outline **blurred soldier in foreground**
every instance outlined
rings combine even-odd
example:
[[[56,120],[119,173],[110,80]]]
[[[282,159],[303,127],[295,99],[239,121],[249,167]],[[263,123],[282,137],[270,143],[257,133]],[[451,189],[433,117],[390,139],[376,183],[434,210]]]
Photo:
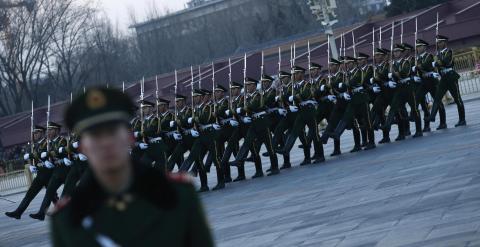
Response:
[[[63,199],[58,205],[51,222],[53,242],[55,246],[213,246],[212,238],[199,200],[191,183],[182,175],[167,175],[162,171],[140,163],[130,158],[129,151],[134,142],[133,134],[128,125],[129,121],[133,116],[133,104],[127,96],[118,91],[104,88],[92,88],[79,98],[75,100],[67,110],[65,118],[68,127],[80,135],[80,143],[81,149],[89,159],[88,177],[73,193],[71,199]]]

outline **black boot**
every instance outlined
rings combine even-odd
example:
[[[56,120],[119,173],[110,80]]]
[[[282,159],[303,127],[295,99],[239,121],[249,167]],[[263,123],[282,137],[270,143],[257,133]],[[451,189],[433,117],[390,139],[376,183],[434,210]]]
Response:
[[[45,213],[43,212],[38,212],[34,214],[30,214],[29,216],[34,219],[41,220],[39,221],[44,221],[45,217]]]
[[[410,125],[410,121],[407,119],[401,121],[404,121],[403,125],[405,129],[405,136],[411,136],[412,134],[411,135]]]
[[[360,142],[361,142],[360,138],[360,132],[358,128],[353,127],[352,132],[353,130],[354,144],[354,148],[349,152],[352,153],[357,152],[362,150]]]
[[[415,113],[411,113],[414,114],[415,126],[416,131],[414,135],[413,134],[413,138],[417,138],[423,136],[423,134],[421,122],[420,115],[417,110],[417,112]]]
[[[448,128],[446,123],[440,123],[440,124],[437,128],[437,130],[441,130],[446,129]]]
[[[335,156],[341,155],[340,142],[340,140],[334,140],[334,150],[330,156],[334,157]]]
[[[314,148],[315,152],[313,158],[313,163],[320,163],[325,161],[323,146],[321,142],[319,141],[314,141],[313,144],[314,144]]]
[[[284,162],[282,166],[281,165],[280,170],[286,169],[290,169],[291,167],[290,159],[290,155],[289,154],[285,154],[284,156],[283,154],[283,158]]]
[[[379,145],[380,144],[390,143],[391,141],[389,135],[389,131],[386,130],[382,130],[383,136],[383,138],[379,141]]]
[[[404,123],[404,121],[400,119],[397,120],[399,120],[398,123],[398,135],[396,139],[394,140],[396,141],[400,141],[405,140],[405,127],[403,123]]]
[[[291,134],[289,134],[285,142],[285,144],[283,148],[276,152],[283,155],[291,153],[290,152],[290,151],[295,143],[296,139],[296,137]]]
[[[242,181],[246,179],[245,173],[245,169],[243,164],[241,164],[237,166],[238,168],[238,177],[232,181],[235,182]]]
[[[231,172],[231,168],[228,164],[222,163],[222,167],[224,171],[225,179],[225,183],[229,183],[232,182]]]
[[[200,179],[201,187],[198,191],[199,193],[209,191],[208,182],[207,174],[204,168],[200,168],[199,171],[199,175]]]
[[[459,122],[454,126],[457,127],[464,126],[466,125],[465,114],[465,109],[463,103],[459,104],[457,104],[458,111],[459,117]]]
[[[367,131],[368,132],[366,127],[362,127],[360,128],[362,141],[361,147],[366,147],[368,144],[368,135]]]
[[[430,123],[430,121],[424,121],[424,126],[423,131],[424,133],[431,132]]]
[[[375,139],[375,134],[373,130],[373,128],[369,129],[367,129],[368,141],[368,143],[364,150],[370,150],[376,148]]]
[[[433,106],[432,107],[431,114],[430,112],[429,119],[427,119],[431,122],[435,122],[436,115],[439,110],[439,107],[438,102],[434,102]],[[442,102],[441,104],[443,104]]]
[[[322,134],[321,138],[320,139],[320,140],[324,145],[328,143],[328,139],[330,138],[330,133],[329,135],[327,131],[324,131]]]
[[[216,166],[217,178],[217,185],[211,190],[217,190],[225,188],[225,182],[224,173],[222,172],[222,168],[218,166]]]
[[[255,166],[256,172],[252,178],[259,178],[264,176],[262,165],[260,158],[255,157]]]
[[[300,163],[300,166],[310,165],[311,163],[310,151],[310,147],[306,146],[308,147],[304,147],[303,152],[304,150],[304,158],[303,162]]]
[[[22,218],[21,217],[21,216],[27,208],[30,203],[33,199],[33,197],[32,195],[30,200],[28,196],[27,197],[28,193],[27,191],[27,195],[23,198],[21,202],[15,211],[10,212],[6,212],[5,215],[11,218],[18,219]]]

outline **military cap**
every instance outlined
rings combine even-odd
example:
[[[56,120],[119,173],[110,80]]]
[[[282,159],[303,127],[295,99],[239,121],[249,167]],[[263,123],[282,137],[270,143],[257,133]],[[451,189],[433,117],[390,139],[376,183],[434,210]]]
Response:
[[[428,46],[429,44],[429,43],[421,39],[417,39],[416,41],[416,45],[417,47],[420,46]]]
[[[387,53],[384,49],[380,48],[376,48],[375,51],[375,55],[386,55]]]
[[[402,46],[404,45],[399,44],[395,44],[394,47],[393,51],[402,51],[402,52],[406,49]]]
[[[212,95],[212,92],[209,90],[205,89],[201,89],[199,90],[203,91],[204,95]]]
[[[175,99],[175,101],[184,100],[188,99],[187,98],[186,96],[178,94],[176,94]]]
[[[339,56],[338,59],[339,62],[342,63],[344,62],[345,57],[343,56]]]
[[[155,105],[155,104],[149,101],[145,100],[139,100],[138,102],[142,108],[145,107],[154,107]]]
[[[446,36],[442,35],[437,35],[436,38],[437,43],[438,42],[443,41],[447,41],[450,39]]]
[[[291,73],[283,71],[279,71],[281,72],[279,74],[280,78],[291,77]]]
[[[252,78],[248,77],[246,78],[245,79],[245,83],[246,85],[251,84],[257,84],[258,82],[258,81]]]
[[[345,56],[344,59],[343,63],[344,61],[344,63],[355,62],[357,61],[357,59],[353,57],[347,56]]]
[[[329,64],[339,65],[343,63],[338,60],[333,58],[332,59],[331,57]]]
[[[312,62],[310,65],[310,69],[321,69],[323,66],[319,64],[315,63]]]
[[[65,121],[69,129],[73,130],[77,133],[81,133],[96,126],[107,123],[120,122],[128,123],[134,117],[134,105],[131,99],[127,95],[116,89],[110,89],[103,87],[95,87],[87,90],[85,94],[83,94],[74,100],[71,105],[67,109],[65,115]]]
[[[402,43],[402,47],[403,46],[405,50],[412,50],[415,48],[413,46],[407,43]]]
[[[206,94],[202,91],[204,90],[199,89],[195,89],[192,94],[192,96],[202,96]]]
[[[46,131],[46,128],[42,126],[38,125],[35,125],[33,129],[34,132],[45,131]]]
[[[268,75],[263,75],[261,79],[261,81],[274,81],[274,78]]]
[[[47,125],[48,127],[48,129],[61,129],[62,126],[60,124],[53,122],[50,121]]]
[[[237,82],[232,82],[230,88],[243,88],[243,85]]]
[[[298,66],[294,66],[293,69],[295,72],[304,72],[307,70],[305,68]]]
[[[221,85],[217,85],[215,88],[215,91],[218,91],[227,92],[227,89]]]
[[[358,59],[368,59],[370,56],[364,53],[358,53],[357,58]]]
[[[392,52],[388,49],[384,48],[381,49],[383,50],[385,54],[388,54]]]
[[[171,102],[170,101],[165,99],[159,98],[157,101],[158,105],[167,105]]]

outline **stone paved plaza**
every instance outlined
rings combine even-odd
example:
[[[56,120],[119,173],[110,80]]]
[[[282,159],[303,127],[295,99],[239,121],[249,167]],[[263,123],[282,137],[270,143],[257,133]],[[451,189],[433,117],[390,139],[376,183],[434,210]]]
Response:
[[[458,119],[455,105],[447,106],[448,130],[431,132],[422,138],[378,146],[375,150],[353,154],[347,153],[352,147],[352,137],[348,130],[342,138],[342,149],[345,154],[335,158],[328,158],[326,163],[302,167],[295,165],[301,162],[303,151],[294,147],[292,154],[293,168],[276,176],[229,184],[225,190],[201,194],[218,246],[438,246],[480,246],[480,100],[474,98],[465,102],[468,127],[452,128]],[[16,207],[23,194],[12,195],[0,198],[0,246],[49,246],[48,221],[40,222],[30,219],[28,214],[38,210],[43,191],[34,201],[20,221],[8,219],[3,213]],[[254,174],[253,164],[248,164],[247,176]],[[332,153],[332,142],[326,146],[325,154]],[[210,176],[211,188],[215,183],[215,176]],[[268,169],[268,160],[264,159],[264,169]],[[395,126],[391,138],[396,138]],[[381,133],[376,133],[379,141]]]

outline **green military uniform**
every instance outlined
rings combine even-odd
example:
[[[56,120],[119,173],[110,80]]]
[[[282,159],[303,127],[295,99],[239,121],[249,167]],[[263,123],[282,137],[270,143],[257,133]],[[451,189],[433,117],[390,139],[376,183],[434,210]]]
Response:
[[[208,191],[207,174],[203,162],[203,158],[207,151],[211,153],[212,155],[213,162],[216,168],[218,184],[212,189],[215,190],[224,188],[224,172],[218,159],[214,140],[216,135],[216,130],[220,127],[217,123],[214,114],[213,104],[205,104],[197,108],[191,121],[195,129],[199,130],[200,136],[195,139],[188,157],[183,163],[179,171],[188,171],[193,163],[194,161],[198,169],[201,183],[201,187],[200,191]]]
[[[192,125],[188,123],[188,118],[192,117],[192,109],[186,106],[182,109],[178,109],[175,124],[172,128],[174,128],[181,132],[182,137],[180,142],[178,142],[173,151],[167,162],[167,168],[170,172],[174,169],[174,165],[183,163],[183,157],[184,153],[191,149],[192,146],[195,139],[191,133]],[[183,96],[177,94],[177,99],[183,99],[181,100],[187,99]]]
[[[414,138],[417,137],[422,136],[421,123],[415,98],[411,82],[410,72],[412,67],[409,60],[403,58],[395,61],[392,67],[392,73],[391,78],[395,81],[396,87],[393,86],[394,92],[389,113],[385,124],[383,127],[384,130],[389,131],[394,120],[394,117],[397,117],[397,122],[399,129],[399,135],[396,140],[401,140],[405,139],[405,132],[406,128],[405,123],[405,119],[409,117],[402,114],[401,109],[405,106],[405,102],[409,104],[413,115],[415,119],[416,131]],[[395,49],[402,52],[406,49],[402,45],[396,44]],[[388,85],[392,88],[392,82]]]
[[[70,196],[73,192],[84,173],[88,165],[88,161],[87,157],[79,152],[79,144],[78,137],[72,135],[68,148],[68,151],[71,155],[72,164],[69,171],[65,181],[61,197]]]
[[[438,52],[435,61],[435,66],[441,76],[434,98],[434,104],[432,108],[431,122],[434,122],[437,111],[439,110],[442,103],[442,98],[448,90],[456,103],[459,117],[459,122],[455,126],[457,127],[466,125],[465,114],[465,110],[462,98],[460,92],[458,82],[460,76],[454,69],[453,50],[445,48]],[[437,43],[442,41],[447,42],[448,38],[439,34],[437,37]]]
[[[33,153],[29,153],[27,158],[28,164],[32,167],[31,170],[36,170],[36,175],[31,184],[24,197],[17,208],[17,209],[12,212],[6,212],[5,214],[9,217],[20,219],[22,214],[23,214],[31,202],[44,186],[46,188],[48,184],[53,173],[53,169],[45,167],[40,155],[47,151],[47,143],[46,139],[42,139],[35,143],[33,150]],[[44,131],[46,129],[40,126],[35,126],[36,130],[40,130]]]
[[[59,136],[52,140],[44,162],[48,161],[54,164],[53,173],[49,181],[46,192],[38,212],[34,214],[30,214],[30,217],[36,219],[43,221],[46,213],[51,203],[55,197],[58,189],[65,181],[70,169],[71,164],[72,166],[71,155],[72,155],[71,150],[68,150],[68,140],[63,137]],[[61,126],[52,122],[49,124],[49,128],[60,128]]]
[[[269,127],[269,118],[261,94],[256,91],[255,92],[247,95],[245,108],[243,109],[243,113],[248,120],[244,121],[245,122],[251,121],[251,124],[248,130],[243,143],[235,159],[234,164],[241,165],[245,159],[249,150],[252,150],[252,154],[254,158],[256,173],[253,178],[255,178],[263,176],[263,171],[259,152],[256,148],[254,141],[265,143],[271,164],[271,169],[269,175],[274,175],[279,173],[277,156],[274,152],[272,145]],[[247,84],[257,84],[256,80],[247,77]]]
[[[367,149],[375,148],[374,136],[369,109],[369,99],[365,89],[366,87],[366,80],[373,74],[373,70],[368,70],[366,67],[365,71],[356,67],[355,67],[347,73],[347,80],[346,82],[349,94],[352,95],[345,110],[344,116],[337,126],[334,133],[334,138],[338,139],[348,125],[356,121],[360,122],[361,124],[366,130],[368,136],[369,142]],[[354,133],[355,143],[354,151],[361,149],[360,138],[358,133]],[[346,58],[348,62],[355,62],[356,58]]]
[[[315,117],[317,103],[314,97],[315,87],[315,83],[313,82],[301,81],[294,84],[295,90],[293,97],[288,97],[294,102],[295,106],[299,106],[299,112],[292,129],[289,134],[285,142],[285,146],[281,151],[281,153],[290,153],[291,150],[296,140],[305,129],[305,125],[309,127],[308,135],[308,139],[313,140],[313,143],[316,147],[318,157],[315,157],[315,163],[325,161],[323,154],[323,146],[320,141],[320,137],[318,135],[318,124]],[[301,165],[307,165],[311,163],[310,151],[310,147],[307,142],[303,147],[305,158]],[[295,71],[305,72],[304,68],[296,67]]]

